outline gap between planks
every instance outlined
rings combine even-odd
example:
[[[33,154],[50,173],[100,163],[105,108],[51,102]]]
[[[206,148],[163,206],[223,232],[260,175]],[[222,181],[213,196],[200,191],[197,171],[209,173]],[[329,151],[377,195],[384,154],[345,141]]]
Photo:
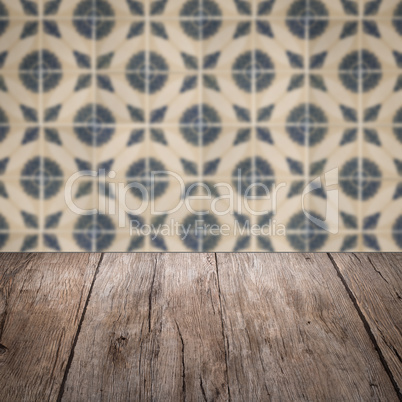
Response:
[[[345,288],[355,308],[374,347],[383,366],[385,371],[389,377],[397,395],[399,400],[402,401],[402,394],[400,382],[401,380],[401,373],[397,366],[393,364],[391,358],[389,360],[393,367],[391,368],[386,357],[384,356],[383,349],[379,344],[374,333],[374,323],[371,325],[364,310],[360,307],[358,298],[348,284],[347,278],[343,275],[340,267],[334,257],[337,256],[340,263],[343,259],[338,257],[341,255],[338,253],[327,253],[328,256],[332,263],[337,274]],[[369,264],[378,275],[388,284],[388,281],[381,272],[380,269],[376,268],[369,255],[362,253],[361,258],[367,257]],[[402,364],[401,356],[391,343],[391,348],[396,356],[400,364]],[[361,262],[360,258],[355,253],[351,253],[349,256],[353,255],[357,259],[360,264]],[[397,299],[401,300],[401,297],[397,291],[396,292]],[[396,281],[397,286],[400,285],[400,281]],[[395,376],[397,374],[399,382],[396,380]],[[384,336],[380,331],[382,338]]]

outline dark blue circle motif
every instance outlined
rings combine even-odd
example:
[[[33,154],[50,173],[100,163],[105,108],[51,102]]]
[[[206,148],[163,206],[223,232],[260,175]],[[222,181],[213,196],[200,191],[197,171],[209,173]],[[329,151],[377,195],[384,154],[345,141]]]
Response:
[[[126,77],[129,83],[133,88],[143,92],[154,93],[162,89],[167,80],[169,67],[167,63],[163,57],[154,52],[150,52],[147,59],[146,53],[142,51],[133,56],[128,63],[126,67]]]
[[[233,184],[242,196],[247,196],[247,198],[251,198],[255,196],[260,197],[267,196],[271,190],[275,182],[274,178],[274,171],[268,162],[260,157],[253,158],[249,158],[242,161],[238,164],[232,173],[233,180]]]
[[[19,75],[22,82],[27,89],[35,93],[39,92],[40,88],[42,87],[43,92],[47,92],[55,88],[60,82],[62,78],[62,66],[57,56],[48,50],[45,49],[41,51],[35,51],[25,56],[19,67],[20,73]]]
[[[138,187],[134,186],[130,188],[131,193],[138,198],[142,199],[145,197],[149,199],[153,197],[155,199],[163,195],[168,187],[169,183],[166,176],[160,172],[166,172],[165,166],[159,161],[153,158],[141,159],[133,163],[129,168],[126,175],[129,181],[128,184],[137,184],[143,187],[145,191],[144,195]],[[152,172],[154,173],[154,177],[152,177]]]
[[[394,133],[398,140],[402,143],[402,108],[399,108],[394,117],[393,122],[395,126],[393,128]]]
[[[400,216],[399,216],[395,223],[393,227],[393,237],[396,243],[399,247],[401,250],[402,248],[402,215]]]
[[[3,109],[0,108],[0,142],[3,141],[9,132],[10,130],[9,121],[7,116]]]
[[[9,15],[7,9],[3,3],[1,1],[0,3],[0,19],[1,17],[0,24],[0,37],[5,32],[9,24],[8,15]]]
[[[181,125],[180,130],[185,139],[190,143],[194,145],[200,145],[205,146],[215,141],[221,131],[221,120],[216,110],[206,104],[202,104],[201,107],[199,105],[195,105],[187,109],[182,116],[180,123]]]
[[[254,87],[256,92],[260,92],[270,86],[275,76],[273,71],[275,68],[271,58],[265,53],[260,50],[255,50],[254,52],[250,51],[244,53],[237,58],[232,67],[232,76],[239,88],[247,92],[252,92]]]
[[[102,39],[109,35],[113,28],[115,23],[113,19],[114,15],[114,11],[109,2],[102,0],[84,0],[77,5],[74,11],[73,23],[78,33],[83,36],[89,39],[95,38],[97,40]]]
[[[398,33],[400,35],[402,35],[402,0],[396,7],[393,16],[394,18],[392,22],[395,29]]]
[[[328,129],[325,125],[329,122],[323,110],[319,107],[313,104],[304,104],[299,106],[298,106],[291,111],[287,119],[288,126],[286,128],[287,131],[292,140],[301,145],[313,146],[320,143],[327,133]],[[307,136],[308,141],[305,140]]]
[[[324,3],[318,0],[310,0],[307,2],[304,0],[299,0],[292,3],[288,11],[286,23],[292,34],[302,39],[313,39],[324,33],[328,26],[328,20],[324,17],[328,17],[328,11]]]
[[[201,251],[205,252],[214,250],[220,239],[217,229],[218,222],[213,215],[207,214],[202,216],[194,215],[193,214],[184,219],[183,225],[189,232],[183,239],[184,244],[190,249],[194,251]]]
[[[38,199],[43,196],[45,200],[50,198],[58,193],[62,185],[63,173],[59,165],[54,161],[48,158],[41,158],[37,156],[26,163],[21,172],[21,176],[20,183],[26,193],[34,198]]]
[[[196,40],[203,40],[211,37],[217,33],[222,23],[219,18],[222,14],[218,5],[213,0],[203,0],[202,3],[198,0],[190,0],[184,4],[179,15],[187,19],[182,19],[180,23],[182,28],[187,35]]]
[[[345,163],[340,172],[340,185],[345,194],[355,199],[359,199],[361,193],[361,199],[365,201],[375,196],[381,186],[381,180],[382,174],[377,164],[365,158],[362,160],[361,169],[358,158],[354,158]]]
[[[89,104],[77,111],[74,121],[76,125],[74,130],[79,139],[86,144],[92,146],[100,146],[108,142],[114,133],[115,129],[115,119],[110,110],[103,106],[98,104],[97,105]]]
[[[78,246],[87,251],[102,251],[107,249],[113,242],[115,238],[115,227],[110,217],[106,215],[97,214],[95,215],[84,215],[79,218],[75,225],[73,235]]]
[[[358,92],[361,84],[363,92],[367,92],[375,88],[382,78],[381,68],[381,64],[376,56],[372,53],[364,49],[360,53],[357,50],[344,57],[339,66],[339,76],[342,83],[346,88],[353,92]]]
[[[287,228],[289,231],[287,234],[287,239],[295,250],[300,251],[315,251],[321,249],[327,240],[328,238],[328,233],[326,232],[324,220],[320,215],[314,212],[307,212],[313,217],[322,221],[324,227],[320,227],[310,220],[303,212],[299,212],[291,217],[290,221],[288,223]]]
[[[7,233],[9,229],[9,226],[6,220],[3,215],[0,214],[0,249],[2,249],[6,243],[9,237],[9,234]]]

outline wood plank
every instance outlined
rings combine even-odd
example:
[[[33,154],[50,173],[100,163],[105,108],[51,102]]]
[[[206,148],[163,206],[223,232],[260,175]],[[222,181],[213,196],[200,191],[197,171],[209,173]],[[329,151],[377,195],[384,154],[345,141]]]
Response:
[[[215,261],[214,255],[196,254],[114,254],[106,255],[100,267],[76,347],[63,394],[63,400],[97,401],[102,400],[124,401],[131,400],[179,401],[184,400],[228,400],[225,355]]]
[[[73,343],[88,294],[101,254],[29,254],[25,253],[15,254],[0,255],[0,345],[0,401],[49,400],[56,400]]]
[[[398,253],[364,253],[360,254],[330,254],[354,297],[372,332],[401,395],[402,385],[402,254]]]
[[[345,400],[399,400],[357,312],[327,255],[319,254],[298,254],[218,254],[218,275],[220,287],[224,328],[228,360],[228,377],[231,399],[237,401],[294,400],[298,401]]]

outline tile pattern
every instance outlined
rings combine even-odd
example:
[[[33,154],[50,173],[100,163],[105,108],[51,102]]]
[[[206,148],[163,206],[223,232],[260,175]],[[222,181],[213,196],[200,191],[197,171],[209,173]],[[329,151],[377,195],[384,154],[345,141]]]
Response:
[[[397,251],[402,249],[402,0],[0,0],[0,249],[4,251],[307,251]],[[267,198],[263,186],[279,190]],[[322,187],[308,187],[321,179]],[[328,176],[337,169],[336,181]],[[102,180],[93,175],[102,172]]]

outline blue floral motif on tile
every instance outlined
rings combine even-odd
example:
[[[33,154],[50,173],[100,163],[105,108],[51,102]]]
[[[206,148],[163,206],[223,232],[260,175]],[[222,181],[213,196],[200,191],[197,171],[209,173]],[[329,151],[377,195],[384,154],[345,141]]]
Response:
[[[164,180],[160,180],[161,176],[164,176],[165,166],[159,161],[153,158],[145,159],[143,158],[133,163],[129,168],[126,174],[128,180],[128,184],[133,195],[141,199],[157,198],[163,195],[167,189],[169,185],[168,181]],[[155,176],[151,173],[153,172]]]
[[[164,58],[154,52],[147,54],[142,51],[132,57],[127,65],[126,70],[127,71],[126,76],[129,83],[133,88],[143,92],[155,93],[163,88],[168,78],[168,74],[169,66]]]
[[[307,218],[303,211],[292,216],[287,226],[290,232],[287,237],[293,248],[298,251],[316,251],[321,249],[325,244],[328,238],[328,234],[325,229],[325,226],[321,227]],[[316,213],[311,213],[309,210],[309,214],[324,223],[323,217]],[[293,234],[292,231],[301,232]]]
[[[393,227],[393,236],[398,246],[398,247],[402,249],[402,215],[400,216],[399,216],[395,223]]]
[[[217,3],[212,0],[202,0],[202,3],[198,0],[190,0],[185,2],[181,10],[180,15],[187,18],[181,21],[181,25],[184,32],[190,37],[196,40],[203,40],[212,37],[218,32],[221,25],[221,21],[219,18],[221,15],[221,11]]]
[[[394,19],[393,18],[392,23],[396,31],[401,35],[402,35],[402,2],[399,2],[396,7],[393,15]]]
[[[220,128],[221,119],[215,109],[205,103],[201,105],[194,105],[187,109],[182,116],[180,122],[181,125],[180,130],[186,141],[195,145],[207,145],[215,141],[221,132],[221,126]]]
[[[113,135],[115,130],[114,125],[116,121],[109,109],[101,105],[88,104],[79,110],[74,119],[76,125],[74,129],[76,134],[81,141],[89,145],[100,146],[108,142]]]
[[[328,17],[328,12],[324,3],[319,0],[299,0],[292,3],[288,11],[286,23],[290,31],[296,36],[302,39],[313,39],[323,34],[327,28],[329,21],[322,17]]]
[[[365,49],[360,52],[356,51],[349,54],[343,59],[339,66],[340,78],[343,85],[351,91],[358,92],[361,84],[364,93],[377,87],[382,77],[381,68],[381,63],[373,53]]]
[[[367,200],[376,194],[381,186],[381,180],[382,174],[377,164],[365,158],[360,162],[356,157],[343,165],[340,171],[341,180],[340,185],[343,191],[349,196],[355,199]],[[347,178],[349,179],[342,179]]]
[[[26,163],[21,172],[21,179],[20,181],[24,191],[29,195],[37,199],[42,198],[47,199],[52,197],[60,191],[62,184],[61,179],[63,179],[63,173],[58,163],[55,161],[48,158],[41,158],[37,156]]]
[[[259,50],[254,51],[249,51],[239,56],[233,65],[232,70],[233,71],[232,75],[234,80],[239,88],[247,92],[257,91],[258,92],[262,91],[270,86],[275,76],[274,71],[274,65],[269,55]]]
[[[104,0],[83,0],[75,8],[73,22],[78,33],[88,39],[94,38],[98,40],[108,36],[111,32],[115,22],[112,18],[114,14],[113,8],[109,2]]]
[[[97,214],[95,215],[85,215],[80,217],[77,221],[74,227],[74,238],[77,244],[82,250],[91,251],[104,251],[110,246],[115,238],[115,226],[110,218],[106,215]]]
[[[326,126],[328,121],[324,112],[320,107],[313,104],[302,104],[293,109],[290,113],[287,119],[288,126],[287,131],[292,140],[301,145],[313,146],[322,141],[328,130]]]
[[[395,124],[394,128],[394,132],[397,139],[402,143],[402,106],[395,114],[395,115],[393,119],[393,123]]]
[[[205,252],[215,250],[220,240],[219,233],[215,233],[208,231],[208,227],[218,226],[218,220],[212,215],[204,215],[200,216],[188,215],[183,222],[183,226],[189,230],[187,236],[183,236],[183,241],[187,248],[192,251]]]
[[[0,37],[4,34],[7,29],[9,25],[9,20],[7,19],[8,15],[8,11],[6,7],[3,3],[0,3]]]
[[[36,51],[25,56],[21,62],[19,67],[20,73],[20,78],[25,87],[33,92],[38,92],[41,87],[43,88],[43,92],[47,92],[55,88],[59,84],[63,74],[61,70],[62,68],[61,64],[57,56],[53,53],[45,49],[41,51]]]
[[[9,225],[7,222],[6,218],[2,215],[0,215],[0,249],[2,249],[7,242],[8,238],[9,238],[9,234],[7,233],[9,229]]]
[[[249,158],[240,162],[235,168],[232,173],[233,180],[233,184],[237,191],[242,195],[248,197],[265,195],[270,192],[275,181],[274,179],[275,173],[269,162],[259,157],[255,158]]]

